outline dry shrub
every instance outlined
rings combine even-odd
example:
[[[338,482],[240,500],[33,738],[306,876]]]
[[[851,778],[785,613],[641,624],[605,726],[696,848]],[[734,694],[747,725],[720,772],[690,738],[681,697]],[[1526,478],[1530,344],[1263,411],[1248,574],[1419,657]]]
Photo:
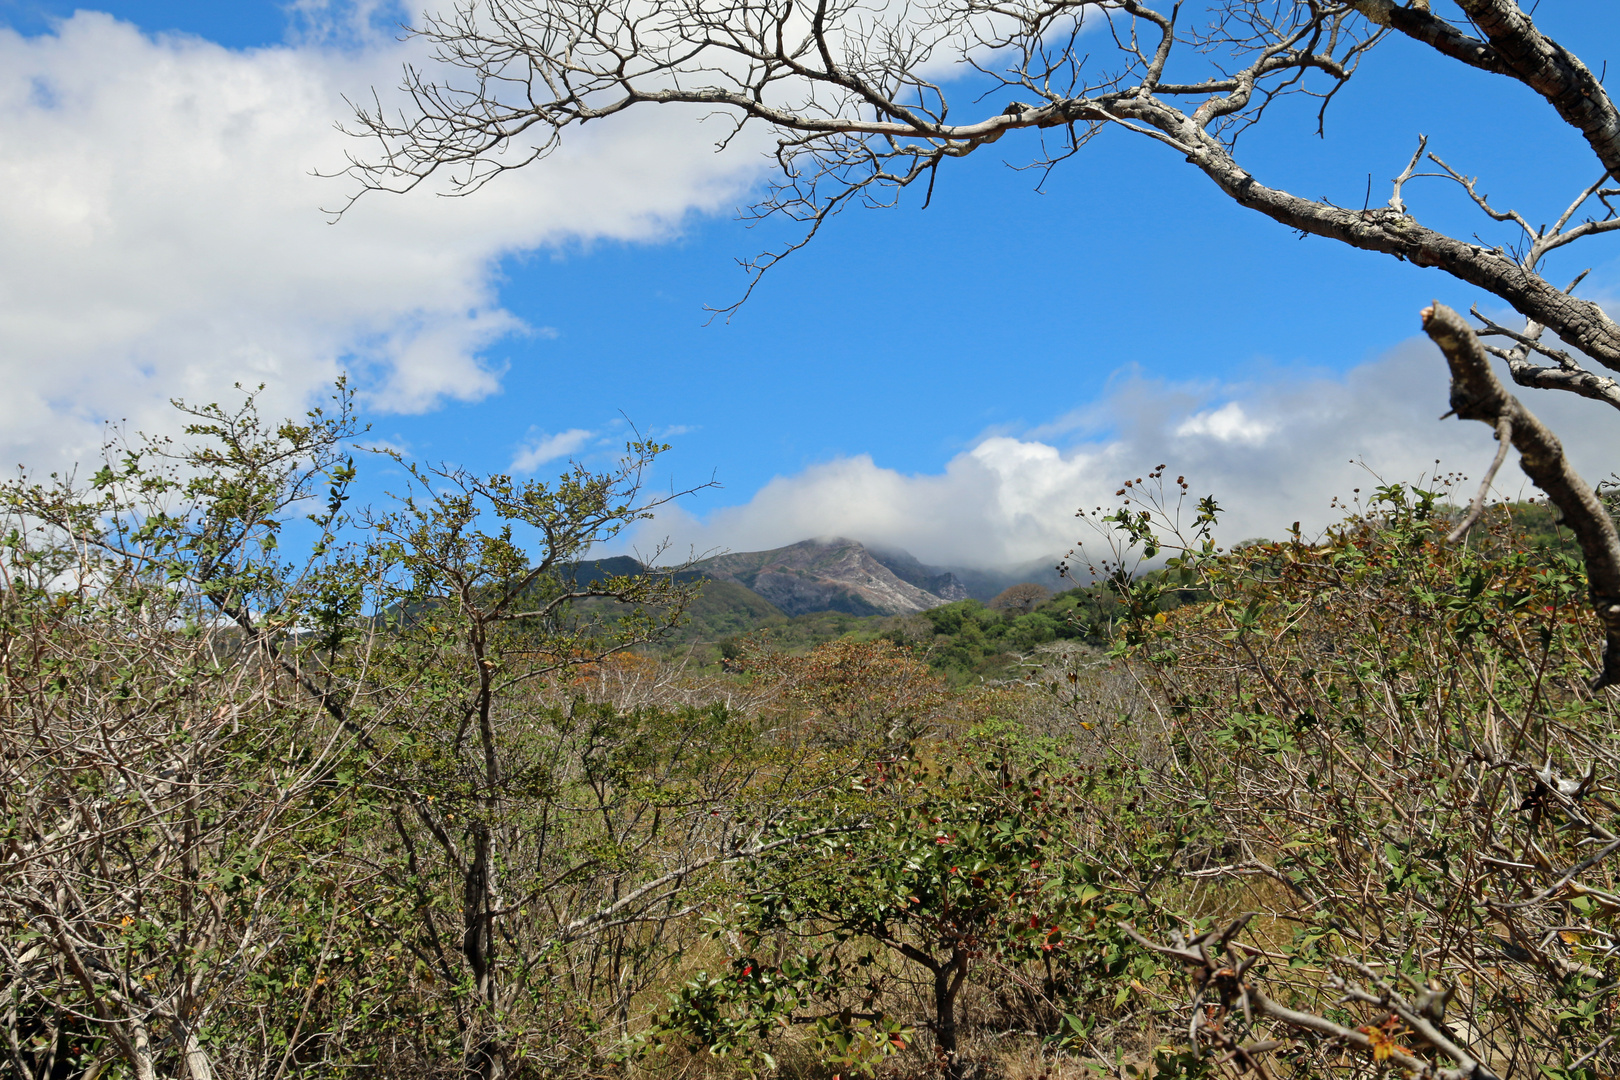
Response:
[[[1191,935],[1243,911],[1259,912],[1224,964],[1261,952],[1244,985],[1359,1034],[1348,1044],[1265,1016],[1219,1015],[1205,1041],[1281,1039],[1288,1069],[1358,1073],[1369,1069],[1356,1038],[1379,1053],[1414,1053],[1453,1067],[1413,1032],[1411,1017],[1422,1006],[1484,1070],[1584,1077],[1613,1071],[1620,901],[1614,869],[1616,808],[1603,789],[1620,768],[1614,693],[1587,690],[1602,643],[1578,564],[1554,551],[1529,550],[1506,528],[1469,547],[1444,542],[1450,522],[1434,493],[1394,486],[1319,543],[1262,543],[1200,564],[1212,601],[1140,619],[1125,654],[1154,706],[1171,754],[1138,756],[1140,796],[1172,850],[1171,873],[1132,884],[1154,890],[1169,917],[1156,930],[1162,943],[1177,923]],[[1177,979],[1161,987],[1163,1006],[1190,1015]]]

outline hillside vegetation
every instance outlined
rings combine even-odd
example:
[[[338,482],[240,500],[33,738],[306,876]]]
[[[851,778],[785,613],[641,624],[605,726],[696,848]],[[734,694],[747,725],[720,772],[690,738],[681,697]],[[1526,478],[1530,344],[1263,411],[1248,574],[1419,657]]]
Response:
[[[858,615],[832,609],[788,616],[750,590],[735,583],[710,579],[686,610],[686,621],[668,632],[651,651],[669,661],[718,672],[752,646],[798,653],[840,638],[861,641],[886,640],[913,653],[953,685],[1023,679],[1033,673],[1053,646],[1096,651],[1107,646],[1124,611],[1117,591],[1104,582],[1071,587],[1055,594],[1034,583],[1006,588],[1001,595],[1027,587],[1038,600],[1012,607],[991,596],[988,602],[971,598],[943,604],[907,615]],[[1499,503],[1488,511],[1497,533],[1493,543],[1531,552],[1559,552],[1574,558],[1579,552],[1570,535],[1557,527],[1557,512],[1542,502]],[[1206,596],[1199,589],[1172,587],[1157,593],[1152,612],[1167,612]],[[1149,570],[1135,575],[1145,584],[1163,581],[1161,571]],[[1457,517],[1461,512],[1443,504],[1436,513]],[[1249,545],[1264,547],[1269,541],[1249,541]]]
[[[409,466],[410,500],[350,516],[347,400],[331,412],[271,425],[252,409],[197,408],[184,443],[117,447],[91,481],[10,482],[0,614],[0,1033],[7,1076],[84,1078],[865,1076],[1199,1078],[1228,1074],[1598,1079],[1615,1073],[1620,898],[1612,784],[1620,758],[1613,693],[1586,689],[1601,643],[1578,563],[1498,516],[1467,545],[1444,542],[1451,518],[1439,494],[1393,484],[1323,537],[1214,549],[1210,499],[1191,537],[1165,531],[1182,490],[1155,476],[1096,524],[1098,584],[1044,600],[1026,589],[995,609],[964,600],[791,650],[749,633],[712,672],[650,653],[714,587],[678,574],[581,572],[583,552],[652,511],[637,481],[663,448],[639,442],[606,474],[576,468],[547,484]],[[313,506],[314,545],[294,561],[278,540],[289,511]],[[1016,653],[1020,678],[956,677]]]

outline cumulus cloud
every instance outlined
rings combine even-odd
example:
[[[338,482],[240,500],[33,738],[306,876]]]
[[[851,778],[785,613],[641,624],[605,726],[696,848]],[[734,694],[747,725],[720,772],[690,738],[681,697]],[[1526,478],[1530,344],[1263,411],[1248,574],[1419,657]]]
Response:
[[[1331,507],[1334,496],[1348,501],[1383,481],[1414,480],[1441,472],[1481,473],[1495,451],[1492,433],[1482,424],[1436,419],[1447,405],[1446,366],[1427,340],[1414,340],[1340,377],[1289,375],[1239,386],[1178,386],[1128,373],[1096,404],[1034,435],[992,435],[951,459],[940,474],[903,474],[862,455],[822,463],[793,476],[775,478],[744,505],[718,509],[702,519],[678,513],[659,518],[653,530],[671,536],[674,550],[763,550],[814,536],[845,536],[883,547],[905,549],[929,563],[978,567],[1015,566],[1060,555],[1089,534],[1073,515],[1081,508],[1112,505],[1121,479],[1136,479],[1160,463],[1188,478],[1194,497],[1212,493],[1225,509],[1220,537],[1226,543],[1257,536],[1279,537],[1297,520],[1310,532],[1342,516]],[[1586,480],[1603,480],[1620,460],[1620,427],[1605,406],[1560,394],[1529,393],[1525,399],[1560,435]],[[1534,494],[1512,457],[1497,478],[1498,494],[1512,499]],[[1092,429],[1102,414],[1116,418],[1114,430],[1063,446],[1053,432]]]
[[[578,428],[551,435],[540,432],[531,432],[530,438],[514,457],[509,470],[516,474],[532,473],[542,465],[574,454],[594,437],[593,431]]]
[[[510,334],[533,332],[500,305],[495,278],[500,257],[550,244],[598,238],[655,239],[669,235],[687,213],[730,208],[761,165],[749,146],[721,156],[699,132],[697,112],[643,111],[571,139],[546,167],[511,175],[473,199],[443,199],[430,191],[364,200],[336,226],[320,210],[342,202],[348,188],[311,172],[337,168],[357,145],[332,127],[347,111],[342,99],[394,84],[413,44],[369,32],[378,3],[334,7],[323,0],[300,0],[314,29],[285,46],[242,51],[186,36],[150,36],[107,15],[81,11],[44,36],[26,37],[0,29],[0,180],[7,194],[0,207],[0,461],[52,464],[95,450],[104,420],[124,418],[146,430],[165,426],[169,397],[213,400],[236,382],[270,384],[264,407],[274,412],[294,411],[344,369],[353,374],[372,410],[418,412],[447,400],[473,401],[498,389],[502,371],[484,358],[491,345]],[[330,12],[345,13],[342,27],[316,25]]]

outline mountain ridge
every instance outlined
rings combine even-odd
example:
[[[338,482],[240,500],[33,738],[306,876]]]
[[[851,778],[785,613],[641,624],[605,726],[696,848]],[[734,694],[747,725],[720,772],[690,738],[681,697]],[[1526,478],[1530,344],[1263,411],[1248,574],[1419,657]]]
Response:
[[[742,585],[791,616],[818,611],[840,611],[855,615],[911,614],[947,603],[949,599],[916,583],[922,581],[966,598],[966,594],[949,574],[928,574],[929,568],[901,563],[903,573],[899,573],[859,542],[840,538],[806,540],[772,550],[725,554],[698,561],[690,569],[714,579]]]
[[[1056,569],[1057,559],[999,572],[927,565],[903,550],[874,547],[845,537],[810,538],[777,548],[748,552],[729,552],[700,559],[674,570],[679,580],[706,580],[719,586],[715,604],[776,610],[789,617],[818,612],[840,612],[854,616],[914,614],[966,599],[987,601],[1011,585],[1030,581],[1058,591],[1066,586]],[[573,572],[577,580],[589,580],[599,575],[635,573],[647,568],[628,555],[582,560]]]
[[[1056,559],[999,571],[957,567],[933,567],[907,552],[838,537],[809,539],[761,551],[729,552],[696,560],[675,571],[680,580],[708,580],[728,586],[720,591],[738,602],[744,592],[789,616],[839,611],[851,615],[910,615],[968,599],[988,601],[1009,586],[1030,581],[1060,592],[1066,585],[1056,569]],[[625,554],[603,559],[582,559],[574,573],[581,578],[612,573],[638,573],[643,564]],[[757,606],[750,598],[745,604]]]

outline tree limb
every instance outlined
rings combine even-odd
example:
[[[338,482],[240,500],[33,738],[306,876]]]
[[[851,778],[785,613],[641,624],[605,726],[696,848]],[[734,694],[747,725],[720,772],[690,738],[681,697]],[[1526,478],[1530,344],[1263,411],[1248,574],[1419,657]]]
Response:
[[[1445,20],[1432,14],[1428,9],[1398,5],[1391,0],[1355,0],[1353,6],[1372,21],[1432,47],[1443,55],[1472,67],[1497,74],[1509,75],[1514,74],[1504,63],[1490,43],[1468,36]]]
[[[1620,539],[1613,521],[1591,487],[1574,472],[1556,435],[1504,388],[1491,369],[1488,352],[1467,322],[1455,311],[1437,302],[1422,312],[1423,328],[1445,355],[1451,372],[1450,405],[1460,419],[1478,420],[1497,428],[1505,420],[1511,424],[1512,439],[1525,474],[1560,510],[1582,549],[1589,583],[1591,604],[1607,632],[1600,671],[1591,686],[1596,689],[1620,682]]]
[[[1512,0],[1457,0],[1458,4],[1490,42],[1506,72],[1534,90],[1552,105],[1564,121],[1579,130],[1609,173],[1620,176],[1620,114],[1596,77],[1577,57],[1536,29],[1530,17]]]

